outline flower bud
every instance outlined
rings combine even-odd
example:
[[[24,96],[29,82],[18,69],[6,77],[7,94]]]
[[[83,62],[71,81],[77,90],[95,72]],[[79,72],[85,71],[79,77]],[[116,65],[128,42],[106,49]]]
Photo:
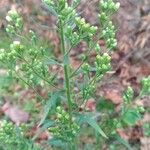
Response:
[[[107,21],[108,17],[105,12],[101,12],[101,14],[99,14],[99,17],[101,21]]]
[[[12,22],[13,21],[11,17],[10,16],[6,16],[6,20],[9,22]]]
[[[98,28],[98,27],[95,26],[91,26],[90,29],[91,32],[94,33],[95,33]]]
[[[142,106],[138,106],[138,108],[137,108],[140,113],[144,113],[145,111],[144,107]]]
[[[84,63],[86,64],[83,64],[82,68],[84,72],[84,73],[88,73],[90,69],[90,67],[88,63]]]
[[[60,113],[62,112],[62,108],[59,106],[57,106],[56,111]]]
[[[117,11],[119,9],[120,5],[120,3],[118,1],[115,5],[115,11]]]

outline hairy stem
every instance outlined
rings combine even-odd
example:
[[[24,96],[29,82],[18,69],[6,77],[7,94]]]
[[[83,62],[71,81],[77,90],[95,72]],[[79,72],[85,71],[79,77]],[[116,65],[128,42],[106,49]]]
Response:
[[[72,118],[72,109],[71,94],[70,85],[69,70],[69,65],[68,63],[64,63],[64,69],[65,83],[66,92],[68,105],[68,110],[70,121],[69,123],[70,125],[71,128]],[[68,56],[69,55],[65,56],[66,54],[65,42],[64,35],[64,26],[61,20],[60,21],[60,35],[61,45],[61,49],[63,56],[67,57],[67,61],[69,59]]]

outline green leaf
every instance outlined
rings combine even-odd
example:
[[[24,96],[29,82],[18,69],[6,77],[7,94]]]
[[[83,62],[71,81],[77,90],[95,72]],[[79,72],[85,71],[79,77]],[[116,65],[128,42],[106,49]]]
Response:
[[[0,89],[9,87],[12,81],[12,78],[8,76],[0,76]]]
[[[39,124],[39,126],[41,126],[47,117],[49,113],[49,111],[55,107],[56,107],[56,103],[57,103],[59,96],[60,98],[61,92],[61,91],[57,92],[56,92],[52,94],[50,98],[47,102],[44,108],[44,114]]]
[[[123,139],[119,136],[118,135],[114,135],[114,137],[118,142],[122,144],[127,148],[129,149],[127,150],[132,150],[132,149],[128,142]]]
[[[88,123],[90,126],[94,128],[96,132],[102,135],[103,137],[108,138],[106,135],[97,123],[95,119],[91,117],[93,116],[89,115],[80,115],[78,119],[78,123],[80,124],[84,123]]]
[[[35,140],[40,134],[51,126],[52,126],[56,123],[55,122],[50,120],[45,120],[47,121],[44,121],[43,125],[40,129],[35,135],[32,140]]]
[[[135,125],[136,122],[140,119],[141,119],[141,116],[137,109],[133,108],[128,109],[125,113],[124,113],[122,117],[123,117],[123,122],[124,122],[128,125],[132,126]]]
[[[51,126],[52,126],[56,123],[54,121],[50,120],[46,120],[43,124],[43,125],[40,130],[43,131],[50,127]]]
[[[58,147],[60,147],[66,150],[67,146],[67,143],[64,142],[60,139],[54,138],[50,140],[49,139],[48,143],[53,146]]]
[[[115,106],[111,101],[106,100],[102,98],[100,98],[99,102],[98,100],[96,107],[97,105],[97,110],[103,112],[111,113],[114,112]]]
[[[53,7],[46,4],[44,4],[47,10],[53,15],[57,17],[58,15],[56,11],[55,11]]]
[[[61,66],[61,64],[57,61],[53,59],[49,58],[48,57],[45,61],[44,59],[44,64],[49,65],[57,65]]]
[[[143,127],[144,136],[149,137],[150,137],[150,123],[149,122],[145,122],[147,123],[144,123],[142,129]]]

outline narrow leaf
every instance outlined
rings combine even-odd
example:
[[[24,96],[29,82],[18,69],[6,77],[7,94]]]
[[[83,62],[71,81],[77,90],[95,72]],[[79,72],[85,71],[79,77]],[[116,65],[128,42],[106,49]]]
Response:
[[[90,115],[80,115],[79,120],[78,119],[79,123],[87,123],[92,127],[94,128],[96,132],[102,135],[103,137],[108,138],[106,135],[97,123],[95,119],[91,117],[93,116]]]
[[[35,135],[35,136],[31,139],[34,140],[43,132],[48,128],[54,125],[56,123],[54,121],[48,120],[43,123],[44,124],[40,129]]]
[[[54,107],[55,107],[56,104],[58,99],[60,96],[61,92],[56,92],[52,94],[50,98],[47,102],[44,108],[44,114],[39,124],[39,126],[41,126],[47,117],[50,110]]]
[[[127,150],[132,150],[132,149],[128,142],[121,138],[120,136],[116,135],[114,137],[118,142],[122,144],[127,148],[129,149]]]
[[[52,126],[56,123],[55,122],[51,120],[48,120],[43,123],[44,124],[41,128],[41,129],[39,130],[44,131],[51,126]]]
[[[44,5],[49,12],[53,15],[57,17],[58,16],[57,13],[52,6],[50,6],[44,3]]]
[[[44,64],[49,65],[60,65],[58,66],[62,65],[57,61],[51,58],[49,58],[45,60],[44,63]]]

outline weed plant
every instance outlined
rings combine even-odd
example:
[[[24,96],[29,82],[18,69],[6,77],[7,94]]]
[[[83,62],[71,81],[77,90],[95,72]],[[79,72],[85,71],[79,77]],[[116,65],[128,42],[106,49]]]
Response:
[[[117,45],[117,41],[115,37],[115,33],[116,29],[111,20],[111,16],[118,10],[120,4],[111,0],[101,0],[98,7],[99,9],[98,15],[99,21],[99,26],[92,25],[77,13],[76,9],[80,2],[79,0],[72,0],[70,4],[65,0],[43,0],[43,3],[52,16],[53,14],[57,20],[56,25],[60,42],[61,58],[52,57],[48,52],[47,48],[38,43],[39,38],[34,31],[29,30],[26,36],[24,33],[23,20],[16,10],[10,10],[6,17],[7,22],[6,31],[12,41],[9,48],[0,49],[0,61],[4,64],[8,71],[8,76],[10,76],[21,83],[33,89],[37,93],[37,97],[43,102],[43,98],[38,93],[36,89],[37,86],[41,86],[42,88],[49,87],[48,99],[44,107],[44,111],[39,126],[42,131],[47,129],[52,136],[52,138],[46,141],[53,149],[78,150],[82,147],[81,149],[88,149],[88,147],[81,146],[80,137],[90,131],[89,127],[91,127],[92,136],[96,144],[93,144],[91,149],[102,149],[103,145],[112,141],[111,145],[108,149],[115,149],[115,140],[129,149],[131,149],[130,145],[118,135],[116,129],[135,125],[137,121],[141,118],[141,114],[145,111],[142,106],[133,106],[134,92],[130,86],[126,89],[123,95],[123,101],[121,109],[117,116],[113,114],[114,109],[114,105],[103,99],[95,96],[95,92],[99,83],[103,80],[103,76],[111,70],[111,60],[110,53],[114,50]],[[22,134],[20,135],[20,139],[16,141],[16,133],[14,130],[14,125],[5,121],[1,124],[0,137],[4,142],[0,144],[8,144],[13,149],[14,145],[20,150],[22,150],[19,144],[23,141]],[[70,52],[76,48],[81,42],[86,42],[87,48],[82,57],[81,63],[77,69],[73,69],[70,64]],[[150,94],[150,76],[142,80],[140,97],[146,94]],[[63,70],[63,86],[61,86],[56,73],[50,72],[49,68],[53,65],[56,65]],[[100,101],[95,112],[86,111],[86,103],[90,98],[94,98],[96,101]],[[99,43],[99,39],[103,39],[107,50],[103,53]],[[93,62],[91,62],[91,53],[95,52],[96,55]],[[35,141],[38,135],[38,133],[31,141]],[[7,128],[3,129],[5,123]],[[89,131],[85,131],[86,128]],[[33,146],[32,149],[36,149]],[[29,150],[28,146],[26,149]]]

